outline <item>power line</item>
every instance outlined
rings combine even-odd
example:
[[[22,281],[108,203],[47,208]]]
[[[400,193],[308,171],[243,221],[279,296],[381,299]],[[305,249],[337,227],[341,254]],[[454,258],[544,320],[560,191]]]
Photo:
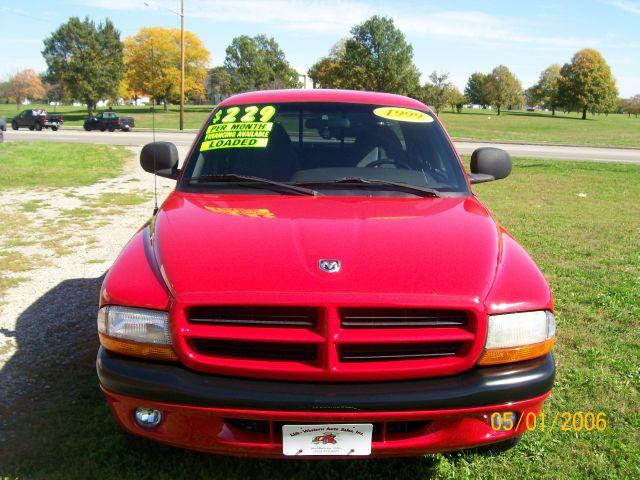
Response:
[[[56,22],[35,16],[21,10],[11,8],[7,7],[0,7],[0,10],[12,14],[21,16],[42,22],[57,25],[58,22]]]

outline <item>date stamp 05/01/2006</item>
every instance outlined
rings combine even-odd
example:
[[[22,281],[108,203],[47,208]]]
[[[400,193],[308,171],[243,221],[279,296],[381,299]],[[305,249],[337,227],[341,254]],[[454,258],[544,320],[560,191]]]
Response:
[[[494,412],[491,416],[491,425],[494,430],[507,431],[518,430],[523,422],[528,431],[538,430],[547,431],[604,431],[607,427],[607,418],[605,412],[594,412],[586,411],[568,412],[570,411],[556,412],[553,416],[542,411],[538,414],[531,412],[517,417],[511,412]]]

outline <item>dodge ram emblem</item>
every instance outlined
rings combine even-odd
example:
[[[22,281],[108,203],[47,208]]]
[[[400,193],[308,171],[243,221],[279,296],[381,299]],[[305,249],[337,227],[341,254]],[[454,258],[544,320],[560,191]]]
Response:
[[[340,271],[341,265],[340,261],[338,260],[320,259],[318,265],[320,269],[326,272],[331,273],[336,273]]]

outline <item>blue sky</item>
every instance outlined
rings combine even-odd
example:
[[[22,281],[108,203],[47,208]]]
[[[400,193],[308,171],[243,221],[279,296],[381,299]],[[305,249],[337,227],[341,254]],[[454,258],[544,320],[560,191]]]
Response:
[[[580,48],[592,47],[601,51],[611,66],[622,97],[640,93],[640,0],[531,1],[429,0],[424,1],[310,0],[186,0],[186,27],[201,37],[212,54],[212,65],[222,64],[224,50],[235,35],[264,33],[276,38],[294,67],[305,70],[318,58],[326,54],[335,42],[348,35],[350,27],[374,14],[391,15],[413,45],[415,60],[425,79],[432,70],[450,72],[452,81],[462,88],[473,71],[488,71],[498,64],[505,64],[519,77],[525,88],[535,82],[540,72],[551,63],[565,63]],[[42,72],[46,68],[41,56],[42,39],[70,16],[88,16],[96,20],[111,18],[124,36],[133,35],[139,27],[152,25],[179,26],[179,18],[165,9],[179,10],[179,0],[146,0],[152,6],[146,7],[143,0],[0,0],[0,78],[4,79],[20,69],[30,67]]]

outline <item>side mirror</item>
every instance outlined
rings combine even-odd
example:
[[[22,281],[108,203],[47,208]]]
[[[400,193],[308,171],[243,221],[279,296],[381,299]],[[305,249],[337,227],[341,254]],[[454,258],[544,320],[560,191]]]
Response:
[[[471,184],[482,183],[502,179],[508,176],[512,169],[512,164],[510,155],[505,151],[497,148],[489,147],[482,147],[477,149],[472,153],[470,165],[471,172],[470,177]]]
[[[143,148],[140,154],[140,162],[141,166],[146,172],[153,173],[166,178],[177,179],[179,172],[178,166],[179,160],[179,155],[176,147],[173,143],[160,141],[147,144]]]

